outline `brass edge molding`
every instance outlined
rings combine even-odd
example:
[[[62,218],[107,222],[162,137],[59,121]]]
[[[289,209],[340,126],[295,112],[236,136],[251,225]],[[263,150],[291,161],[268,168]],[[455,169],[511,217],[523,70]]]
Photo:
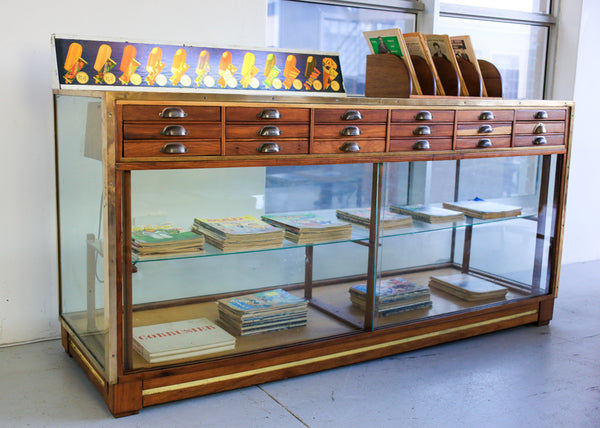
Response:
[[[71,339],[69,339],[71,349],[75,352],[82,363],[89,371],[99,384],[104,388],[107,386],[104,380],[93,366],[83,354],[80,350],[76,343]]]
[[[256,375],[319,362],[372,351],[411,342],[444,335],[501,322],[534,315],[539,313],[539,309],[535,309],[528,311],[519,313],[447,329],[410,337],[363,347],[335,353],[318,357],[314,357],[296,361],[250,370],[209,378],[160,387],[144,389],[141,395],[146,396],[178,390],[185,389]]]

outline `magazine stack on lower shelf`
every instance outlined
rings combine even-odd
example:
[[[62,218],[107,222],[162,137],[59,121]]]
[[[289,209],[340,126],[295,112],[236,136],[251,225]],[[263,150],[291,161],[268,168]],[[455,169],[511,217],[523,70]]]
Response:
[[[481,278],[466,274],[450,274],[452,275],[430,276],[429,286],[441,290],[466,301],[480,301],[498,299],[504,299],[509,289],[502,286]]]
[[[330,218],[324,215],[310,212],[278,215],[266,215],[261,217],[265,222],[284,229],[286,239],[300,245],[323,242],[351,239],[352,225],[348,223],[340,221],[335,218]]]
[[[281,289],[267,291],[217,300],[217,305],[219,316],[219,324],[236,336],[243,336],[304,326],[307,324],[308,312],[308,302],[304,299],[295,296]]]
[[[412,283],[401,277],[393,277],[384,279],[377,283],[375,290],[375,308],[378,315],[384,316],[416,309],[425,309],[433,307],[430,298],[430,291],[428,287]],[[351,303],[360,309],[365,310],[367,305],[366,299],[367,295],[367,284],[357,284],[349,288]]]

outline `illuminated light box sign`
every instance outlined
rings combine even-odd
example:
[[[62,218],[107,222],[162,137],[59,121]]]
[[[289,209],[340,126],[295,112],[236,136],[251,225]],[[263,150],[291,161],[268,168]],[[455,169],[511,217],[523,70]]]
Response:
[[[142,90],[161,88],[182,91],[210,92],[233,91],[267,91],[330,94],[341,95],[345,93],[338,54],[289,52],[277,50],[236,49],[114,41],[89,40],[53,37],[57,63],[59,88]]]

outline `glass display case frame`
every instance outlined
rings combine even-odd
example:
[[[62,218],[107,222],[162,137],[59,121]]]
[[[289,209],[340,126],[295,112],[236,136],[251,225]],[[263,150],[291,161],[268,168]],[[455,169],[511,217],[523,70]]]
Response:
[[[75,358],[99,390],[115,417],[135,413],[146,406],[322,370],[529,323],[548,324],[558,287],[573,113],[573,102],[454,98],[395,99],[222,95],[63,90],[54,92],[59,232],[60,312],[64,349]],[[366,224],[352,224],[353,234],[331,241],[296,243],[285,240],[281,247],[224,252],[205,242],[203,253],[138,261],[131,237],[136,225],[194,217],[223,217],[252,213],[258,217],[290,211],[315,211],[335,221],[336,208],[370,209]],[[133,328],[204,317],[224,327],[215,302],[231,297],[281,289],[308,303],[308,321],[300,328],[283,328],[254,335],[236,334],[236,347],[195,355],[150,362],[136,348]],[[482,196],[494,202],[520,206],[521,212],[500,218],[478,219],[470,215],[450,223],[432,224],[414,219],[408,227],[389,231],[383,214],[391,206],[453,202]],[[390,316],[377,296],[384,280],[398,277],[427,288],[432,304],[411,311],[395,306]],[[506,297],[472,300],[432,287],[428,278],[437,274],[462,273],[508,290]],[[464,185],[481,173],[498,177],[497,189],[486,194],[486,187]],[[210,286],[216,277],[202,274],[212,270],[239,276],[219,292]],[[364,284],[364,306],[350,300],[350,287]],[[524,257],[508,254],[513,240],[522,238]],[[488,264],[485,244],[507,257]],[[409,256],[402,258],[403,248],[426,248]]]

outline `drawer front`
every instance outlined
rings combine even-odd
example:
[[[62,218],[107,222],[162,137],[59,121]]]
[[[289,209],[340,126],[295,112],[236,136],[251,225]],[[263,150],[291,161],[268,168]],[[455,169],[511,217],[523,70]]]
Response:
[[[196,121],[220,121],[221,117],[221,108],[217,106],[202,106],[180,105],[124,105],[122,109],[123,121],[162,121],[166,120],[179,122]]]
[[[383,124],[378,125],[366,124],[349,124],[347,125],[315,125],[315,138],[322,139],[342,139],[385,138],[386,132],[386,126]]]
[[[412,138],[410,139],[394,139],[390,140],[389,152],[410,151],[435,151],[452,150],[452,138]]]
[[[359,109],[355,110],[349,109],[316,109],[314,112],[314,121],[317,123],[385,123],[387,120],[387,110],[377,110],[365,109],[361,110]]]
[[[517,122],[515,125],[515,134],[536,134],[559,133],[564,133],[565,127],[565,122]]]
[[[565,145],[565,139],[564,135],[558,134],[554,134],[552,135],[525,135],[515,136],[514,141],[514,147],[543,147],[546,145]]]
[[[454,122],[455,112],[452,110],[392,110],[391,115],[391,121],[394,122]]]
[[[433,137],[451,137],[454,129],[454,124],[406,124],[404,125],[391,125],[390,136],[391,138],[402,137],[420,137],[424,138]]]
[[[343,141],[337,140],[319,140],[314,142],[312,148],[312,153],[320,154],[345,153],[343,154],[362,153],[366,153],[385,152],[385,139],[365,140],[356,139],[354,140]]]
[[[307,108],[283,108],[263,106],[257,107],[226,107],[226,122],[262,122],[266,121],[285,122],[309,122],[310,116],[310,110]]]
[[[125,140],[130,139],[202,139],[221,139],[221,123],[177,123],[161,121],[159,122],[133,123],[125,123],[123,127],[123,136]]]
[[[275,155],[308,154],[308,140],[294,140],[292,141],[270,141],[266,142],[258,141],[254,141],[250,142],[246,141],[237,141],[227,142],[225,148],[225,154],[234,156],[237,155],[265,155],[270,154]]]
[[[305,124],[259,123],[252,123],[254,124],[236,125],[227,124],[226,129],[226,137],[228,140],[249,139],[255,140],[260,139],[275,139],[298,138],[308,138],[309,134],[309,125]]]
[[[546,110],[538,109],[530,109],[528,110],[517,110],[516,115],[516,120],[528,120],[532,121],[555,120],[566,120],[566,109],[550,109]]]
[[[455,148],[458,150],[475,149],[486,149],[509,148],[511,145],[511,136],[501,136],[499,137],[477,137],[459,138],[456,140],[456,144]]]
[[[487,124],[481,123],[458,124],[456,134],[458,136],[470,136],[503,135],[510,135],[512,132],[512,123],[501,123],[496,122]]]
[[[179,141],[134,140],[125,140],[122,154],[126,157],[159,157],[182,156],[193,156],[216,155],[220,155],[220,140],[209,140],[195,141],[191,140]]]
[[[505,121],[512,121],[514,117],[514,110],[485,110],[462,110],[457,112],[457,118],[458,122],[482,122]]]

